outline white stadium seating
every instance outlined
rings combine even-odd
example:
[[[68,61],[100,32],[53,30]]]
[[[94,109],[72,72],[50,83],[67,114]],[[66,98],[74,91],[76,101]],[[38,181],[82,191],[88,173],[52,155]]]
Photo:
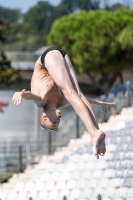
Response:
[[[85,138],[89,137],[86,131],[76,144],[76,140],[70,141],[70,143],[63,149],[60,148],[61,153],[57,152],[45,159],[45,157],[40,161],[39,165],[34,165],[34,168],[27,168],[24,173],[17,177],[15,175],[10,179],[9,183],[1,185],[0,190],[0,200],[30,200],[28,199],[36,200],[63,200],[63,197],[66,196],[68,200],[91,200],[96,199],[99,194],[101,195],[103,200],[133,200],[133,127],[129,118],[133,119],[133,117],[131,114],[130,108],[127,108],[127,113],[129,112],[131,117],[128,116],[129,119],[127,123],[125,120],[125,128],[121,129],[114,130],[114,127],[107,129],[107,150],[106,154],[98,159],[93,155],[90,142],[86,142]],[[114,123],[115,127],[115,121],[112,117],[107,123],[105,127],[107,128],[107,124]],[[122,119],[122,113],[126,114],[125,109],[120,114]],[[71,145],[73,145],[73,151],[71,146]],[[104,125],[102,125],[104,131]],[[58,156],[58,162],[56,161]],[[133,111],[132,107],[131,110]]]

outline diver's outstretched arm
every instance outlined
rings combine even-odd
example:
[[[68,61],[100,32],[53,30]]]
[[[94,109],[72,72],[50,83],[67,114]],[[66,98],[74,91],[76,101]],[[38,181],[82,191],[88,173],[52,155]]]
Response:
[[[12,103],[13,101],[14,105],[18,105],[17,106],[21,104],[22,100],[23,97],[25,100],[36,100],[42,102],[43,102],[41,96],[34,94],[29,91],[27,91],[24,89],[20,92],[15,92],[12,98]]]
[[[92,104],[106,106],[111,106],[116,104],[113,102],[106,102],[100,101],[87,97],[85,98]]]
[[[81,92],[80,95],[81,99],[83,99],[85,97],[89,102],[91,104],[103,106],[107,107],[115,105],[115,102],[107,102],[99,101],[95,99],[93,99],[89,97],[85,96],[83,97],[83,95]],[[65,98],[64,103],[65,101],[64,105],[62,102],[62,107],[65,107],[70,105],[70,104]]]

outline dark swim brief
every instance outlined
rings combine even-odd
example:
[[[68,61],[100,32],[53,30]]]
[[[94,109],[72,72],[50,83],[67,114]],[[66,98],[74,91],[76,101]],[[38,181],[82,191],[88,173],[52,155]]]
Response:
[[[53,50],[57,50],[60,51],[60,52],[64,58],[67,53],[63,50],[56,47],[52,47],[50,48],[49,48],[45,51],[44,52],[41,56],[40,60],[41,58],[41,63],[44,67],[45,65],[45,57],[48,52]]]

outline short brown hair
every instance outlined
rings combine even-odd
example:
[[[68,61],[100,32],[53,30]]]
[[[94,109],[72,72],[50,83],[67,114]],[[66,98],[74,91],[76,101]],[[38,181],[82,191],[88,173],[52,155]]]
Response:
[[[51,131],[49,130],[54,131],[58,131],[58,129],[56,129],[53,127],[54,128],[49,128],[45,123],[45,122],[42,117],[42,114],[40,117],[40,125],[43,130],[46,130]]]

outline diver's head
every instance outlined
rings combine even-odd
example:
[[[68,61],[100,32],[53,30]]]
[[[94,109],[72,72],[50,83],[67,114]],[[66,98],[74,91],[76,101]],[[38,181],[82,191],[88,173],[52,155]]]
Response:
[[[53,110],[50,110],[42,113],[40,117],[40,123],[41,127],[45,130],[54,130],[52,131],[58,130],[58,128],[60,121],[61,115],[61,111],[57,109]]]

